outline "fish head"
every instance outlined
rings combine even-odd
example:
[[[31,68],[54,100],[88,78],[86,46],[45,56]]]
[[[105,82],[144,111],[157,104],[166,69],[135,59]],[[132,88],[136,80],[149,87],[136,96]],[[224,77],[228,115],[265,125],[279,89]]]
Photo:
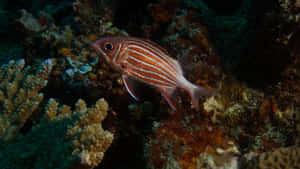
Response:
[[[108,62],[113,64],[115,64],[111,62],[113,62],[113,58],[117,55],[117,52],[120,52],[117,49],[120,44],[122,43],[123,39],[120,37],[104,37],[97,40],[91,44],[92,48],[94,48],[97,54],[103,56],[107,61]]]

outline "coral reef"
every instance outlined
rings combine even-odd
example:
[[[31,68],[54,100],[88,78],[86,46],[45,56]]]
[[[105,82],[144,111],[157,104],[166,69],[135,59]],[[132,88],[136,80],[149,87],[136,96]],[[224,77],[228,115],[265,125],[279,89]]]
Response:
[[[24,60],[14,61],[9,62],[7,65],[3,65],[0,69],[0,77],[1,81],[0,86],[0,124],[1,128],[0,133],[0,137],[5,141],[11,140],[16,137],[16,135],[33,113],[38,107],[40,103],[43,99],[43,93],[40,93],[40,90],[46,86],[48,77],[51,71],[54,64],[52,60],[48,59],[39,67],[35,74],[30,74],[30,66],[26,67]]]
[[[228,137],[224,133],[223,129],[213,125],[196,115],[179,115],[173,115],[169,120],[154,123],[154,132],[146,146],[145,154],[149,157],[150,160],[148,164],[149,168],[191,168],[189,169],[198,168],[203,168],[207,162],[208,159],[212,165],[220,167],[230,165],[236,165],[236,162],[232,163],[233,159],[236,159],[240,152],[234,142]]]
[[[234,80],[225,80],[226,83],[222,84],[219,94],[206,100],[203,104],[204,111],[209,112],[208,116],[213,123],[222,125],[231,136],[235,137],[240,144],[249,151],[265,151],[273,148],[277,148],[288,145],[288,139],[295,131],[295,124],[296,122],[295,117],[297,110],[289,105],[289,107],[279,108],[280,102],[272,95],[266,95],[261,91],[249,88],[245,84],[241,84]],[[248,145],[244,143],[248,141]]]
[[[203,108],[200,112],[206,122],[199,118],[197,122],[205,124],[204,126],[190,122],[186,125],[181,118],[169,118],[154,124],[159,128],[154,128],[154,132],[150,139],[146,153],[152,161],[150,163],[150,168],[196,168],[200,166],[203,168],[221,168],[228,164],[232,164],[224,168],[238,168],[240,155],[230,156],[229,161],[216,156],[217,147],[207,146],[213,149],[207,149],[208,152],[200,151],[192,153],[195,160],[184,163],[181,155],[176,154],[177,151],[182,152],[196,151],[198,148],[184,149],[189,147],[186,144],[181,146],[176,145],[189,137],[183,136],[173,131],[179,131],[183,128],[192,128],[196,126],[203,135],[213,141],[216,139],[202,133],[209,133],[206,128],[221,129],[228,139],[233,141],[239,152],[254,152],[258,154],[270,150],[295,144],[298,134],[295,136],[297,120],[294,118],[299,110],[299,98],[295,95],[299,95],[299,85],[297,85],[299,73],[297,68],[299,51],[296,48],[297,40],[287,40],[286,35],[292,34],[281,34],[276,41],[269,37],[263,36],[268,40],[268,44],[273,44],[266,49],[259,48],[260,54],[254,62],[266,64],[269,59],[267,55],[263,55],[271,48],[277,48],[270,53],[277,53],[273,63],[273,60],[270,66],[262,66],[268,70],[263,73],[272,74],[274,69],[280,62],[283,63],[274,73],[271,78],[279,80],[278,75],[279,71],[283,78],[277,83],[264,88],[252,88],[253,83],[244,83],[233,77],[229,74],[224,74],[218,66],[219,60],[212,46],[208,41],[208,37],[215,38],[222,35],[223,29],[232,30],[239,29],[238,34],[232,35],[222,47],[234,44],[231,38],[242,38],[240,33],[243,33],[252,23],[248,23],[243,16],[235,17],[229,17],[217,16],[203,1],[185,1],[186,4],[192,8],[187,10],[173,9],[166,8],[168,1],[161,1],[158,4],[152,5],[155,21],[159,23],[168,23],[169,27],[162,41],[165,45],[187,68],[183,67],[189,79],[194,82],[206,86],[213,86],[218,88],[218,92],[216,96],[207,99],[203,101]],[[234,55],[230,56],[225,49],[218,49],[217,54],[222,54],[221,61],[226,57],[231,69],[250,58],[238,58],[243,51],[248,40],[244,39],[235,50]],[[179,114],[184,112],[185,119],[190,116],[191,111],[186,105],[185,97],[179,97],[175,96],[178,101],[183,107],[179,108]],[[209,31],[213,26],[211,20],[204,20],[207,19],[220,19],[220,24],[217,32],[213,35]],[[287,49],[292,49],[292,58],[294,58],[288,67],[287,65],[290,55],[286,53]],[[204,140],[192,141],[201,145],[207,145]],[[160,13],[156,11],[160,7],[170,12],[165,11]],[[251,29],[244,37],[248,37],[254,33]],[[245,0],[240,12],[248,6]],[[234,32],[223,32],[225,37]],[[282,27],[281,31],[292,30]],[[278,48],[277,41],[283,45]],[[255,83],[263,84],[259,79]],[[189,130],[185,133],[193,133],[193,130]],[[202,10],[193,11],[194,7]],[[212,135],[217,137],[218,134],[212,132]],[[218,45],[219,42],[214,42],[213,45]],[[287,56],[286,58],[278,56],[280,55]],[[197,21],[204,24],[201,26]],[[200,16],[194,13],[201,13]],[[216,165],[220,162],[223,165]],[[264,29],[269,29],[267,25]],[[195,139],[199,137],[193,135]],[[261,74],[256,77],[260,78]],[[261,70],[258,66],[257,70]],[[245,71],[242,67],[241,71]],[[234,15],[239,15],[238,12]],[[176,10],[176,17],[174,14]],[[148,154],[150,150],[151,155]]]
[[[107,115],[108,105],[104,99],[99,99],[94,106],[88,108],[84,100],[78,100],[73,111],[70,106],[64,105],[60,106],[54,99],[49,99],[48,103],[45,107],[45,113],[42,113],[41,105],[45,95],[40,90],[47,86],[48,79],[55,64],[55,60],[47,59],[39,67],[35,68],[29,66],[25,67],[25,60],[12,61],[0,67],[0,76],[1,80],[0,87],[0,127],[1,125],[0,136],[1,148],[0,155],[0,164],[1,168],[60,168],[95,168],[102,160],[105,152],[113,141],[113,134],[104,130],[101,123]],[[24,129],[29,127],[31,129]]]
[[[270,152],[265,152],[259,155],[252,155],[250,159],[245,158],[241,167],[249,169],[254,169],[281,168],[289,168],[298,169],[299,167],[299,162],[300,158],[299,155],[300,152],[300,148],[295,146],[290,146],[292,147],[280,148]]]
[[[109,132],[102,129],[101,122],[105,118],[108,108],[108,103],[103,99],[99,99],[94,106],[87,108],[86,103],[82,100],[78,100],[78,101],[73,112],[70,107],[65,105],[59,106],[57,102],[53,99],[50,99],[45,109],[44,118],[41,119],[39,124],[34,126],[29,132],[24,135],[19,135],[14,142],[5,142],[1,141],[0,164],[1,168],[5,169],[14,168],[59,168],[63,169],[70,168],[93,168],[101,162],[105,152],[112,142],[114,136]]]
[[[56,58],[57,63],[58,63],[53,72],[56,82],[49,85],[54,85],[53,88],[62,88],[57,84],[67,83],[69,88],[88,87],[105,89],[102,91],[109,91],[118,95],[122,94],[123,90],[116,90],[113,86],[123,86],[117,81],[120,81],[120,76],[114,72],[105,64],[103,60],[98,58],[94,52],[90,48],[90,43],[98,37],[105,35],[123,35],[127,36],[126,32],[120,30],[113,26],[111,23],[112,18],[110,12],[96,12],[92,1],[78,1],[73,4],[74,10],[79,14],[75,19],[76,22],[81,25],[79,30],[76,31],[69,26],[57,26],[52,17],[42,11],[38,18],[35,17],[25,10],[22,10],[21,17],[17,20],[18,30],[24,33],[27,57],[24,59],[29,63],[35,62],[40,62],[39,58],[34,57],[38,54]],[[43,44],[36,48],[35,46],[39,44]],[[86,5],[90,8],[85,9]]]
[[[270,168],[276,168],[280,167],[287,168],[299,168],[300,158],[299,154],[300,152],[300,148],[298,147],[289,147],[287,148],[280,148],[272,152],[267,152],[260,155],[259,156],[258,161],[257,168],[261,169]]]
[[[203,104],[204,110],[211,113],[210,114],[212,122],[217,123],[220,119],[219,123],[226,123],[227,125],[236,126],[239,124],[247,122],[251,114],[258,108],[264,97],[264,94],[253,89],[248,88],[245,84],[241,84],[236,81],[227,79],[222,85],[219,90],[220,91],[217,95],[206,100]],[[237,104],[236,100],[240,100]]]
[[[69,126],[66,135],[66,140],[71,141],[73,150],[71,154],[81,163],[79,164],[88,168],[93,168],[97,166],[102,160],[105,152],[111,144],[113,139],[113,135],[109,131],[105,131],[102,127],[102,122],[106,116],[108,110],[108,106],[107,102],[103,99],[99,99],[93,107],[87,108],[86,103],[82,100],[78,100],[75,106],[75,110],[72,112],[69,106],[63,105],[58,107],[58,103],[54,99],[50,99],[48,104],[46,108],[46,112],[45,117],[50,121],[56,120],[61,121],[69,116],[74,115],[80,116],[74,125]]]
[[[156,0],[142,1],[136,0],[131,3],[119,0],[78,0],[48,1],[28,0],[25,5],[22,0],[0,2],[0,18],[3,24],[0,33],[6,37],[0,40],[0,62],[5,63],[10,59],[23,58],[24,60],[10,62],[0,68],[0,168],[146,168],[223,169],[281,167],[295,168],[299,166],[300,124],[300,102],[299,98],[300,88],[300,49],[299,0],[256,1],[246,0],[239,1],[233,0],[224,2],[201,0]],[[90,47],[91,42],[103,36],[128,35],[146,38],[156,42],[168,51],[181,65],[186,78],[194,84],[217,89],[216,95],[209,98],[202,97],[199,101],[200,111],[192,110],[188,93],[180,89],[176,90],[172,98],[178,107],[176,112],[170,109],[165,101],[150,89],[141,84],[144,98],[137,102],[131,99],[125,90],[119,73],[112,70]],[[106,102],[98,97],[104,97],[110,104],[109,110]],[[45,62],[45,58],[54,58]],[[108,150],[114,139],[114,145]]]

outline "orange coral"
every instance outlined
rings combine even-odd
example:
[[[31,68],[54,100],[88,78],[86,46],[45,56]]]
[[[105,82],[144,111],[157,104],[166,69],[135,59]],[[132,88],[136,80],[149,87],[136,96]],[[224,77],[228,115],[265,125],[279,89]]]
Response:
[[[152,163],[155,167],[161,167],[165,166],[167,161],[162,157],[170,156],[170,152],[172,152],[173,159],[177,159],[180,163],[180,167],[186,169],[193,168],[197,168],[197,159],[201,153],[205,152],[216,156],[216,149],[219,148],[224,149],[228,148],[230,140],[229,138],[225,136],[223,131],[221,128],[211,127],[206,127],[210,125],[206,122],[195,122],[199,120],[190,123],[198,123],[196,124],[189,124],[190,127],[185,126],[182,121],[179,122],[174,120],[161,122],[161,126],[154,132],[156,137],[151,146],[152,156],[151,155]]]

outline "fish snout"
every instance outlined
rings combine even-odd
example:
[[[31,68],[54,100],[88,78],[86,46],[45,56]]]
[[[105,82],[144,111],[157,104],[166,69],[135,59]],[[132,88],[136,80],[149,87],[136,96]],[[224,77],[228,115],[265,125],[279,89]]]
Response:
[[[93,41],[95,42],[90,42],[89,44],[89,48],[90,47],[94,49],[97,49],[98,48],[98,44],[97,41]]]

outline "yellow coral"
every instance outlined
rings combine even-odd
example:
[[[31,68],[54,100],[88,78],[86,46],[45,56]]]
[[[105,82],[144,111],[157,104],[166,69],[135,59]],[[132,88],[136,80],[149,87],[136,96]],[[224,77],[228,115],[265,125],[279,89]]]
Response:
[[[102,127],[101,123],[107,115],[108,105],[104,99],[101,99],[96,102],[95,106],[87,109],[84,100],[79,100],[76,105],[78,112],[80,115],[80,119],[73,128],[68,131],[69,136],[75,137],[73,144],[76,147],[73,153],[78,155],[80,158],[82,163],[89,166],[95,166],[101,162],[105,151],[110,145],[112,143],[113,137],[112,133],[105,131]]]
[[[46,112],[45,116],[49,121],[54,120],[58,120],[68,114],[79,115],[78,121],[73,125],[69,127],[66,139],[72,141],[73,149],[72,155],[79,159],[80,164],[88,168],[93,168],[97,166],[102,160],[105,152],[113,141],[113,134],[103,129],[101,124],[107,114],[108,108],[108,103],[103,99],[99,99],[93,107],[88,108],[84,100],[80,99],[76,102],[74,112],[71,112],[69,107],[65,105],[58,107],[58,103],[54,99],[50,99],[48,104],[46,108]]]
[[[0,69],[0,121],[0,138],[5,141],[12,140],[17,133],[20,128],[24,125],[27,120],[31,115],[37,108],[43,98],[43,94],[38,92],[47,85],[47,79],[52,69],[53,65],[53,60],[49,59],[42,63],[42,64],[35,74],[30,74],[31,69],[30,66],[24,67],[25,63],[23,59],[17,62],[11,60],[7,65],[3,65]]]
[[[45,111],[46,114],[45,115],[46,119],[50,121],[54,119],[56,116],[58,107],[58,103],[53,99],[51,98],[48,102],[48,104]]]

